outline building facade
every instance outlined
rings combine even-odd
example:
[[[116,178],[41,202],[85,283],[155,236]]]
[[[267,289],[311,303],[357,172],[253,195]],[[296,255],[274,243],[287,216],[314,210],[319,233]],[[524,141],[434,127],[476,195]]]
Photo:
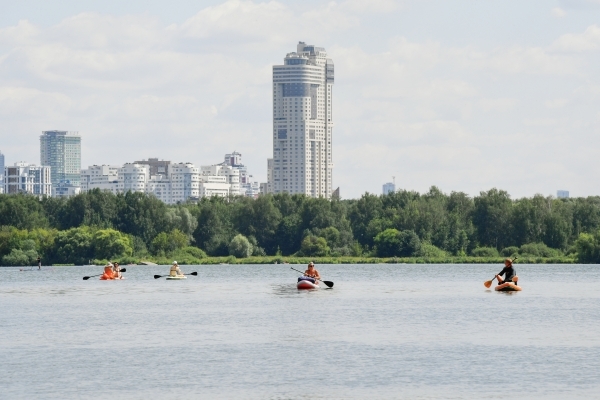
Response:
[[[385,183],[382,187],[382,191],[383,195],[388,195],[386,194],[394,193],[396,189],[395,187],[395,183],[389,182],[387,183]]]
[[[69,181],[73,186],[80,186],[81,176],[81,138],[77,132],[71,132],[54,130],[52,131],[43,131],[40,137],[40,147],[41,165],[51,167],[52,184],[56,186],[61,182]]]
[[[570,194],[569,191],[565,190],[558,190],[557,193],[557,198],[569,198]]]
[[[284,65],[273,65],[273,143],[272,174],[267,186],[271,193],[298,193],[313,197],[321,197],[330,198],[332,191],[332,171],[333,167],[332,136],[333,130],[332,93],[334,81],[334,65],[332,60],[328,58],[325,49],[299,42],[296,52],[288,53],[284,60]]]
[[[4,193],[4,178],[5,162],[5,158],[1,151],[0,154],[0,194]]]
[[[112,193],[117,195],[119,186],[118,183],[118,172],[121,167],[120,166],[100,165],[101,166],[96,165],[86,168],[88,169],[81,170],[81,192],[85,193],[93,189],[99,189],[103,191],[113,192]]]
[[[24,193],[41,196],[52,196],[51,169],[49,166],[37,166],[33,164],[29,164],[24,162],[19,162],[11,166],[5,167],[4,172],[5,178],[4,189],[4,193],[9,194],[13,194]]]

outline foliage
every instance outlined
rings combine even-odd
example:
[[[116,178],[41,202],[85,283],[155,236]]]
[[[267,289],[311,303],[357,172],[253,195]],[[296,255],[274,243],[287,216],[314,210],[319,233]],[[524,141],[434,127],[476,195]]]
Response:
[[[229,253],[237,258],[246,258],[252,255],[252,245],[246,237],[241,234],[237,234],[231,241],[229,245]]]
[[[308,235],[302,240],[301,247],[299,254],[305,256],[312,256],[323,257],[329,255],[330,249],[327,242],[324,238],[312,235]]]
[[[440,259],[445,258],[449,255],[447,252],[429,243],[421,243],[421,247],[418,253],[418,257],[433,258]]]
[[[189,242],[189,236],[177,229],[173,229],[172,231],[167,233],[163,232],[159,233],[152,241],[151,246],[152,253],[156,255],[167,255],[177,250],[188,246]]]
[[[375,237],[374,243],[375,241],[376,252],[379,257],[392,257],[396,256],[403,257],[408,257],[416,255],[420,252],[421,244],[419,238],[414,231],[410,230],[400,231],[396,229],[386,229]]]
[[[555,249],[549,247],[543,243],[531,243],[529,244],[525,244],[520,247],[519,254],[526,256],[549,257],[556,257],[561,255],[561,252]]]
[[[114,194],[95,190],[69,198],[40,198],[28,195],[0,195],[0,263],[7,255],[22,261],[27,251],[34,251],[49,263],[86,263],[91,259],[167,256],[191,245],[213,256],[230,256],[230,244],[237,235],[244,235],[252,247],[252,256],[259,257],[278,254],[285,258],[295,254],[321,254],[338,257],[393,255],[400,258],[402,254],[421,255],[444,254],[462,259],[468,254],[496,254],[492,251],[473,250],[483,247],[501,250],[504,256],[513,256],[516,248],[521,257],[556,257],[582,251],[581,260],[593,259],[591,247],[585,244],[600,230],[600,197],[560,199],[538,195],[528,198],[512,199],[505,190],[491,189],[473,197],[461,192],[444,193],[432,186],[426,194],[402,190],[386,195],[364,194],[361,198],[341,201],[287,194],[265,195],[253,200],[247,197],[203,198],[196,204],[191,203],[168,206],[152,196],[139,193]],[[205,259],[190,254],[196,261]]]
[[[498,257],[499,253],[497,249],[493,247],[478,247],[472,250],[472,255],[475,257]]]
[[[515,256],[519,254],[519,247],[515,246],[510,246],[505,248],[500,251],[500,254],[505,257],[511,257]]]
[[[581,233],[575,243],[575,246],[577,250],[577,261],[580,263],[600,263],[600,231],[598,231],[593,234]]]

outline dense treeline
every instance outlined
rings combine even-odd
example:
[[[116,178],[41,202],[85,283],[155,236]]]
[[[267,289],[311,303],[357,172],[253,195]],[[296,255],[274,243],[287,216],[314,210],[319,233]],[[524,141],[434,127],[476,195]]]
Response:
[[[600,262],[600,197],[557,199],[540,195],[514,200],[504,191],[493,189],[473,198],[457,191],[446,195],[433,186],[426,194],[402,191],[383,196],[367,194],[356,200],[327,200],[287,194],[262,196],[255,200],[243,197],[229,198],[204,198],[199,203],[168,206],[155,198],[138,193],[115,195],[96,190],[67,199],[45,198],[23,195],[0,195],[0,262],[5,265],[30,265],[39,254],[47,263],[86,263],[90,260],[177,257],[184,262],[192,262],[208,255],[246,257],[252,255],[340,256],[421,257],[473,256],[486,257],[520,255],[554,257],[566,254],[576,255],[580,262]]]

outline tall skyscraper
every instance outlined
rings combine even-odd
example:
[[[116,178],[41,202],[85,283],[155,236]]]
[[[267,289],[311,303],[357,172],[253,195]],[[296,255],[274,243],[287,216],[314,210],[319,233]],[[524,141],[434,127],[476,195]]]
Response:
[[[296,52],[288,53],[284,60],[284,65],[273,65],[273,147],[272,172],[267,186],[272,193],[297,193],[309,196],[330,198],[332,191],[332,133],[333,125],[332,102],[332,89],[334,81],[334,65],[332,60],[328,59],[325,49],[299,42]]]
[[[81,176],[81,138],[77,132],[55,131],[44,131],[40,137],[41,166],[51,166],[51,180],[53,186],[68,182],[72,185],[76,186],[80,186]]]
[[[4,193],[4,183],[5,165],[5,158],[1,151],[0,154],[0,194]]]

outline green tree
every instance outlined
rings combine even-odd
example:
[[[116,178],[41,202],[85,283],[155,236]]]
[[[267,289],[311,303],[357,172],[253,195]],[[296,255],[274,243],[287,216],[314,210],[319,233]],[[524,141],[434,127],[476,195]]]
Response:
[[[302,241],[300,251],[301,255],[308,256],[324,257],[329,255],[330,249],[325,239],[321,237],[318,237],[311,235],[305,237]]]
[[[579,237],[575,242],[575,246],[577,253],[577,261],[580,263],[600,263],[600,232],[597,232],[593,234],[584,233],[580,233]]]
[[[395,257],[393,256],[408,257],[417,255],[421,247],[421,243],[419,238],[414,231],[399,231],[396,229],[387,229],[377,235],[374,240],[377,255],[381,257]]]
[[[477,231],[479,245],[493,247],[497,249],[513,244],[510,234],[511,230],[511,218],[512,202],[508,193],[494,188],[486,192],[481,192],[479,196],[474,199],[475,206],[473,214],[473,221]]]
[[[251,256],[253,249],[252,245],[246,237],[241,234],[237,234],[231,241],[229,245],[229,253],[237,258],[246,258]]]
[[[186,234],[182,232],[177,229],[175,229],[168,233],[164,232],[159,233],[151,242],[151,249],[154,255],[168,255],[177,250],[188,246],[189,242],[189,238]]]
[[[111,259],[131,256],[133,253],[133,248],[130,237],[113,229],[105,229],[103,230],[98,230],[93,234],[94,250],[96,259]]]

